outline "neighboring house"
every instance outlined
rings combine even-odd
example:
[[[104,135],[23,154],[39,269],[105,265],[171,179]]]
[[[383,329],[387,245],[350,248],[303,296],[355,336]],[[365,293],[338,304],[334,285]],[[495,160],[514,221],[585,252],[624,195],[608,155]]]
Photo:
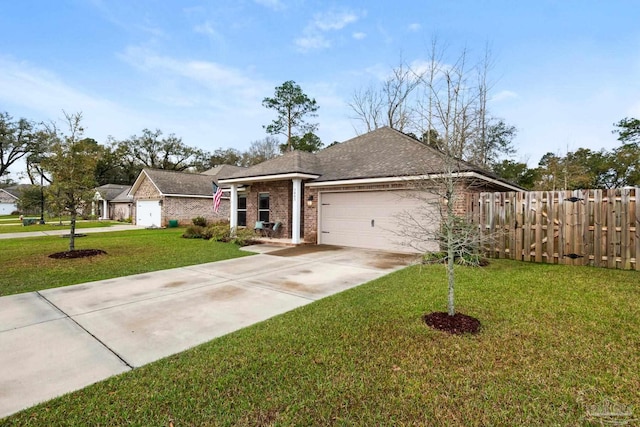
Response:
[[[425,174],[436,175],[444,173],[446,164],[442,153],[398,131],[388,128],[381,128],[314,153],[294,151],[247,168],[220,166],[201,174],[192,174],[144,169],[129,192],[135,199],[136,221],[139,225],[166,226],[169,220],[175,219],[188,224],[193,217],[202,216],[210,220],[229,219],[231,227],[253,227],[257,221],[281,222],[282,226],[276,237],[288,239],[295,245],[304,242],[407,252],[415,250],[404,245],[399,236],[398,214],[405,212],[420,212],[434,207],[412,196],[417,184],[424,184]],[[466,162],[459,162],[456,175],[473,186],[473,191],[519,191],[523,189]],[[212,181],[221,186],[225,192],[220,211],[214,215],[212,204]],[[467,208],[466,200],[460,200],[455,210],[462,214]],[[427,249],[437,249],[437,244],[433,243]],[[428,225],[438,227],[438,222]]]
[[[137,225],[152,227],[168,226],[170,220],[174,220],[183,225],[191,224],[191,220],[196,217],[203,217],[210,221],[229,220],[229,198],[224,196],[217,214],[213,208],[213,184],[218,182],[219,173],[230,174],[241,168],[223,165],[200,174],[151,169],[143,169],[128,193],[133,199],[133,212],[132,217]]]
[[[93,214],[98,216],[101,219],[108,219],[121,221],[125,221],[132,217],[132,208],[133,198],[127,195],[132,186],[113,184],[106,184],[96,188],[96,192],[94,198]]]
[[[20,193],[17,187],[10,187],[8,188],[0,189],[0,215],[10,215],[18,210],[17,203],[20,197]]]

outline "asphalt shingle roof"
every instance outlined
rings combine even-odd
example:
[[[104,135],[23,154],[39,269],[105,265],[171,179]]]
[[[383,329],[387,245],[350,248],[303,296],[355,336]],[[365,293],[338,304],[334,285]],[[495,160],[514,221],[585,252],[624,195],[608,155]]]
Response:
[[[208,196],[212,196],[213,188],[212,184],[214,180],[211,175],[196,174],[172,171],[153,169],[144,169],[144,171],[162,194],[167,195],[185,195]]]
[[[255,177],[273,175],[278,175],[292,173],[302,173],[314,175],[320,175],[322,170],[316,154],[302,151],[292,151],[258,164],[232,174],[221,178]]]
[[[388,127],[384,127],[324,149],[316,153],[293,151],[250,167],[245,168],[229,165],[221,165],[199,174],[149,169],[143,170],[164,195],[191,195],[210,196],[212,192],[212,181],[239,178],[256,178],[297,173],[316,176],[311,182],[323,182],[360,179],[415,176],[442,173],[446,172],[447,162],[443,153],[422,143],[416,139]],[[455,172],[476,172],[485,176],[503,181],[495,175],[464,161],[457,161]]]
[[[109,201],[116,199],[120,195],[124,192],[128,192],[131,187],[132,186],[113,184],[106,184],[96,188],[96,191],[100,193],[102,199]]]
[[[295,172],[320,176],[312,181],[319,182],[352,179],[360,179],[384,177],[407,176],[445,172],[445,158],[443,154],[411,137],[388,127],[384,127],[313,153],[295,151],[237,172],[224,178],[238,178],[274,175]],[[483,170],[465,162],[459,161],[455,171],[473,171],[486,174]]]

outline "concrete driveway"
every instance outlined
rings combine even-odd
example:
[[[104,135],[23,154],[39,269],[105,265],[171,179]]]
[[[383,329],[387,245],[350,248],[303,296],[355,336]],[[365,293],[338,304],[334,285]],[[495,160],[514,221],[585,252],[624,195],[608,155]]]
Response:
[[[112,279],[0,298],[0,418],[35,404],[187,349],[215,338],[377,278],[412,263],[414,256],[338,247],[314,246],[283,249],[268,245],[259,245],[246,248],[260,253],[254,256]]]

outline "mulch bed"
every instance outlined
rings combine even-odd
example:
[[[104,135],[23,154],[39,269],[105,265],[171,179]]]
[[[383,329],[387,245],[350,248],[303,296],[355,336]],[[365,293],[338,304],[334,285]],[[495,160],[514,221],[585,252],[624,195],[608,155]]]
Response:
[[[449,316],[449,314],[445,312],[433,312],[423,316],[424,322],[429,326],[435,329],[458,335],[467,333],[474,334],[479,333],[481,324],[479,320],[473,317],[459,313],[457,313],[453,316]]]
[[[60,259],[71,259],[89,257],[105,254],[107,253],[103,250],[95,249],[80,249],[82,250],[77,250],[61,252],[55,253],[48,256],[49,258]]]

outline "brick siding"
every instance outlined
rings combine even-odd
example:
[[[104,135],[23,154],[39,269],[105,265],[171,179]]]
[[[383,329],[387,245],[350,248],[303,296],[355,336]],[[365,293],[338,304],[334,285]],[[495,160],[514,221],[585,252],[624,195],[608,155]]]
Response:
[[[292,203],[291,199],[293,182],[289,180],[285,181],[259,182],[251,184],[247,197],[247,227],[253,227],[258,219],[258,195],[261,193],[268,193],[270,206],[269,211],[269,221],[274,222],[278,221],[282,223],[282,228],[276,237],[285,238],[291,238]]]
[[[213,213],[213,198],[182,197],[166,196],[161,195],[146,175],[134,195],[134,202],[132,206],[132,218],[136,219],[136,202],[140,200],[162,200],[161,217],[161,225],[167,227],[169,220],[177,220],[180,225],[188,225],[192,224],[192,219],[196,217],[202,216],[210,222],[215,222],[223,220],[228,220],[230,207],[229,199],[222,199],[218,213]]]

